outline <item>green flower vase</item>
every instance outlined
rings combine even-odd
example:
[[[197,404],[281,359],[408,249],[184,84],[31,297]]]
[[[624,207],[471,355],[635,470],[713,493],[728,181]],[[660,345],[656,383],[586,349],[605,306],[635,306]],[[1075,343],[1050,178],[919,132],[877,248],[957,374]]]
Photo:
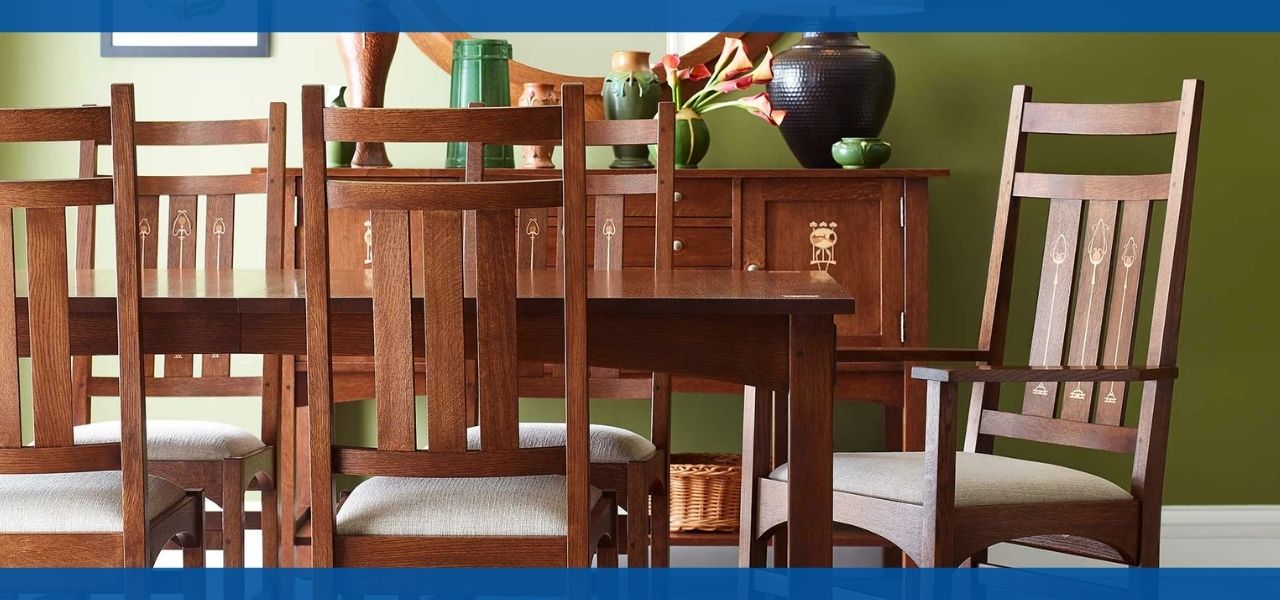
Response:
[[[676,169],[696,169],[708,151],[711,139],[708,126],[702,116],[693,110],[686,108],[677,112],[675,127],[675,149],[674,156]]]
[[[651,119],[656,116],[661,95],[661,84],[649,65],[649,53],[638,51],[613,52],[611,73],[605,78],[602,93],[606,120],[622,120]],[[649,149],[647,145],[613,145],[615,160],[610,164],[610,168],[654,168],[649,159]]]
[[[350,167],[355,153],[356,142],[346,142],[332,141],[327,143],[327,166],[332,167]],[[330,101],[330,107],[345,108],[347,105],[345,101],[346,86],[330,85],[325,87],[326,98]]]
[[[512,57],[512,49],[509,41],[498,39],[460,39],[454,41],[450,101],[450,106],[454,108],[465,108],[475,101],[491,107],[511,107],[509,62]],[[515,168],[514,149],[509,145],[485,144],[484,149],[484,167],[489,168]],[[459,142],[449,142],[446,152],[446,167],[461,168],[466,164],[466,144]]]

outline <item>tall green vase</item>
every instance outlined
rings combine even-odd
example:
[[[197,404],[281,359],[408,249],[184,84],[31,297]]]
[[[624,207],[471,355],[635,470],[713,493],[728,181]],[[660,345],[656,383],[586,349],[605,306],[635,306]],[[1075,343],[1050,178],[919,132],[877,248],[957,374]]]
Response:
[[[509,72],[509,61],[512,57],[512,47],[506,40],[494,39],[462,39],[454,41],[450,101],[450,106],[456,108],[466,107],[475,102],[482,102],[485,106],[498,107],[511,107]],[[486,168],[515,168],[513,146],[485,145],[484,164]],[[450,142],[447,147],[446,166],[456,168],[466,167],[466,148],[463,142]]]
[[[649,65],[649,53],[638,51],[613,52],[611,73],[604,79],[603,94],[605,118],[611,120],[651,119],[656,116],[661,94],[661,84]],[[621,145],[613,147],[615,158],[609,168],[654,168],[649,159],[649,148],[645,145]]]

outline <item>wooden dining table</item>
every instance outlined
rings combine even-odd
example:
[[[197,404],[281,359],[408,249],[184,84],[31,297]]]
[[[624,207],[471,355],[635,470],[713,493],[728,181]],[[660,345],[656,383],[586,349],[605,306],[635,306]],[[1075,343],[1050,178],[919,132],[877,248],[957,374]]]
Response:
[[[836,337],[834,315],[853,313],[855,300],[826,272],[751,272],[718,270],[592,271],[589,275],[588,324],[589,361],[594,366],[676,374],[789,391],[789,565],[811,567],[832,565],[832,413]],[[145,270],[140,315],[144,353],[303,355],[306,347],[304,276],[300,270],[236,270]],[[537,270],[518,273],[518,355],[523,359],[552,363],[563,362],[562,281],[555,271]],[[70,341],[74,355],[116,355],[114,271],[74,270],[69,276]],[[342,357],[373,355],[372,278],[369,270],[335,270],[331,277],[333,353]],[[25,357],[28,352],[25,274],[17,274],[18,351]],[[416,305],[412,335],[419,353],[424,350],[421,304]],[[283,540],[293,539],[292,524],[285,524]],[[474,356],[474,336],[468,336],[468,354]],[[474,301],[463,303],[469,315],[474,315]],[[469,279],[463,294],[473,298]]]

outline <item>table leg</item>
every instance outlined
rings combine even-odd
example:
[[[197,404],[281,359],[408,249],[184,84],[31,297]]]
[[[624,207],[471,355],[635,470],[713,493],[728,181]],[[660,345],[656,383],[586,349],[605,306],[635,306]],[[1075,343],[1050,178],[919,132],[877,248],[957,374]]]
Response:
[[[833,402],[835,342],[834,318],[830,315],[794,315],[790,321],[789,348],[790,410],[788,516],[788,528],[790,565],[794,567],[830,567],[832,563],[832,492]]]

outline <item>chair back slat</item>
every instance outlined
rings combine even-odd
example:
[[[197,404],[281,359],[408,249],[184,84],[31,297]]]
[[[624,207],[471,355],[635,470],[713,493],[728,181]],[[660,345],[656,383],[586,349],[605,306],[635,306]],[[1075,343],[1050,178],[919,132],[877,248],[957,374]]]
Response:
[[[1050,207],[1042,260],[1042,266],[1035,320],[1028,364],[1032,366],[1060,366],[1065,342],[1068,313],[1070,306],[1076,249],[1078,241],[1082,208],[1080,200],[1054,200]],[[1053,382],[1040,382],[1028,385],[1024,393],[1023,414],[1051,417],[1054,416],[1058,384]]]
[[[1121,219],[1114,247],[1112,286],[1105,341],[1101,360],[1103,365],[1119,365],[1132,363],[1132,349],[1137,330],[1138,302],[1141,297],[1147,240],[1151,219],[1150,204],[1143,202],[1126,202],[1120,211]],[[1094,422],[1106,425],[1120,425],[1123,420],[1127,385],[1116,382],[1107,382],[1099,385],[1100,398],[1094,417]]]
[[[1013,192],[1015,196],[1026,198],[1079,198],[1093,200],[1128,201],[1147,201],[1164,199],[1168,191],[1169,174],[1119,175],[1094,175],[1021,172],[1015,175]]]
[[[21,109],[5,109],[0,116],[0,143],[19,142],[48,142],[93,140],[100,143],[109,143],[111,139],[110,107],[76,107],[71,108]]]
[[[590,146],[604,146],[626,144],[655,144],[659,135],[660,121],[652,119],[628,119],[624,120],[593,120],[587,122],[585,130],[586,144]]]
[[[1022,130],[1027,133],[1080,135],[1107,135],[1114,136],[1174,134],[1177,128],[1180,101],[1122,104],[1103,104],[1027,103],[1023,117]]]
[[[15,343],[0,343],[0,448],[18,448],[22,447],[20,388],[17,351]],[[6,340],[17,339],[17,326],[15,304],[14,238],[12,209],[0,207],[0,337]]]
[[[1049,208],[1029,362],[1030,366],[1131,367],[1141,311],[1144,271],[1154,202],[1164,200],[1166,205],[1146,367],[1173,367],[1189,231],[1188,223],[1203,84],[1187,80],[1180,101],[1100,106],[1031,103],[1029,88],[1015,88],[1004,178],[997,213],[997,225],[981,340],[989,348],[1003,347],[1011,290],[1013,249],[1020,204],[1024,198],[1048,198]],[[989,452],[992,437],[1007,437],[1133,454],[1135,494],[1162,475],[1152,456],[1162,456],[1167,437],[1169,378],[1142,383],[1143,397],[1137,429],[1125,427],[1125,383],[1085,379],[1077,382],[1030,382],[1025,387],[1020,415],[1000,412],[994,383],[975,385],[966,449]],[[1138,135],[1175,134],[1172,164],[1168,175],[1070,175],[1022,172],[1028,133],[1083,135]]]
[[[416,449],[416,430],[412,338],[411,280],[410,237],[409,212],[400,210],[377,210],[372,213],[370,221],[373,235],[379,242],[373,249],[375,263],[379,266],[373,270],[375,381],[375,397],[377,404],[377,445],[380,450],[395,451],[412,451]]]
[[[32,330],[30,338],[35,443],[39,446],[71,446],[73,422],[70,379],[70,349],[65,210],[61,208],[27,208],[26,213],[27,224],[28,298],[29,323]]]
[[[163,121],[138,122],[135,131],[136,143],[140,146],[204,146],[260,144],[268,142],[269,121],[265,119],[247,119],[241,120],[167,122]]]
[[[169,196],[169,213],[167,217],[167,269],[196,269],[197,237],[199,233],[199,217],[197,196]],[[194,357],[189,354],[170,354],[164,356],[164,376],[189,378],[194,375]]]
[[[235,212],[235,196],[229,194],[207,195],[206,204],[204,265],[205,270],[232,270],[234,266]],[[201,377],[230,377],[230,356],[226,354],[206,354],[201,357]]]
[[[562,182],[557,179],[540,180],[473,182],[379,182],[330,180],[327,186],[330,207],[338,209],[462,210],[515,210],[522,207],[558,207],[562,196]]]
[[[83,179],[52,180],[12,181],[0,181],[0,208],[26,207],[31,208],[61,208],[91,205],[107,205],[112,204],[111,177],[95,177]]]
[[[1097,366],[1099,361],[1100,341],[1106,308],[1105,303],[1109,287],[1118,209],[1118,203],[1110,201],[1089,201],[1085,211],[1077,268],[1078,278],[1071,324],[1071,337],[1065,362],[1069,366]],[[1090,421],[1094,386],[1094,382],[1069,382],[1064,384],[1060,418],[1084,422]]]
[[[517,210],[517,223],[516,232],[518,255],[517,263],[520,269],[536,270],[548,268],[549,263],[548,258],[549,250],[556,230],[550,227],[548,219],[549,210],[545,208],[533,208]]]
[[[139,176],[138,181],[139,193],[145,195],[170,196],[182,196],[260,194],[267,189],[266,176],[262,174],[248,174],[216,175],[169,176],[163,175]]]
[[[425,260],[424,269],[424,303],[426,307],[425,325],[428,410],[428,447],[434,451],[466,451],[466,427],[468,423],[464,401],[466,394],[464,347],[463,294],[462,215],[461,211],[427,211],[423,215]]]
[[[510,234],[512,223],[510,211],[476,211],[477,248],[476,296],[477,358],[481,449],[486,450],[509,450],[519,448],[519,403],[517,357],[513,349],[517,348],[516,289],[517,252],[514,239]]]
[[[561,111],[557,106],[540,106],[536,107],[480,107],[477,114],[463,114],[456,109],[327,108],[324,112],[325,141],[365,142],[376,140],[386,142],[442,142],[459,141],[499,144],[532,145],[561,137]]]

